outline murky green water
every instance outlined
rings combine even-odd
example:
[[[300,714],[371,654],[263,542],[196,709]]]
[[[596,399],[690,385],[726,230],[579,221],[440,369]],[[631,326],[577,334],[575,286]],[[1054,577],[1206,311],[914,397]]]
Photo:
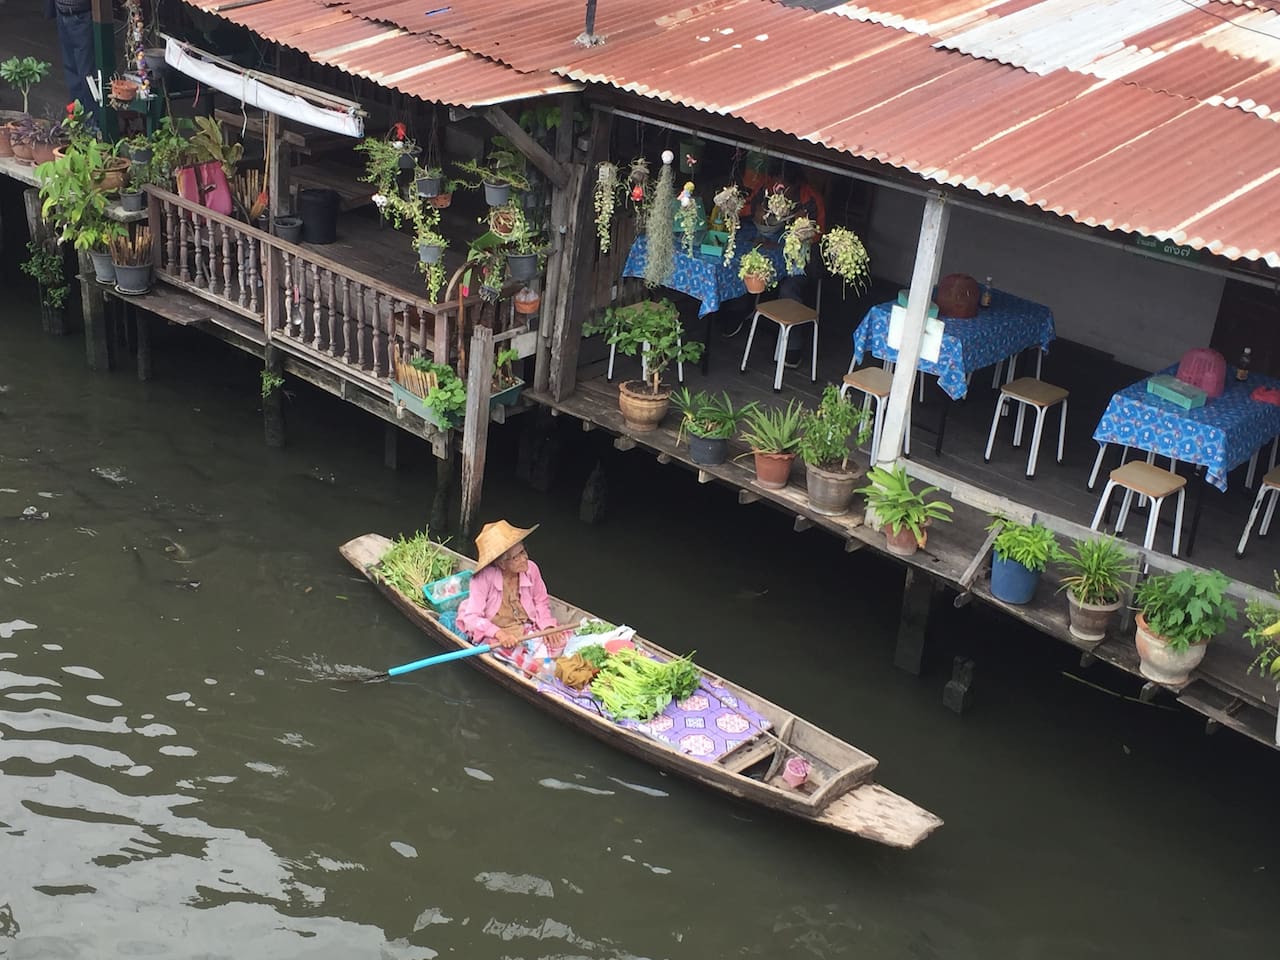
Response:
[[[381,426],[299,386],[289,407],[292,446],[282,453],[263,449],[253,363],[195,332],[159,344],[156,382],[85,372],[82,341],[47,339],[26,302],[0,315],[0,957],[11,958],[671,957],[1020,958],[1274,956],[1273,914],[1280,883],[1273,821],[1280,759],[1225,732],[1206,739],[1193,717],[1122,699],[1065,677],[1070,672],[1127,695],[1137,686],[1100,666],[1083,673],[1068,652],[970,610],[951,614],[931,672],[919,681],[891,668],[900,572],[875,556],[848,556],[820,533],[792,534],[786,520],[640,454],[613,454],[604,438],[572,432],[560,486],[545,497],[511,482],[513,433],[497,435],[484,513],[544,525],[530,544],[556,591],[729,674],[880,756],[882,781],[944,817],[948,824],[916,852],[897,853],[754,811],[652,770],[549,720],[458,663],[380,686],[347,686],[331,679],[344,666],[388,667],[432,649],[337,556],[338,544],[363,532],[412,530],[429,512],[433,469],[421,449],[398,474],[383,469]],[[977,657],[976,706],[960,719],[939,704],[950,652]],[[598,453],[611,478],[608,522],[591,528],[577,522],[577,489]]]

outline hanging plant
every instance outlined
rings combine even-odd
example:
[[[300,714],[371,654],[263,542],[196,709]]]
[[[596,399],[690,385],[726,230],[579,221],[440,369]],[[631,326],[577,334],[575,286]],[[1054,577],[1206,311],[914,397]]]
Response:
[[[662,153],[663,164],[649,206],[651,214],[647,219],[646,231],[648,244],[644,275],[644,282],[649,286],[663,285],[669,281],[674,271],[674,225],[671,213],[675,200],[672,171],[673,151],[667,150]]]
[[[648,161],[641,157],[631,161],[628,179],[628,198],[632,204],[634,213],[643,224],[650,174]]]
[[[724,188],[714,195],[713,202],[721,214],[727,235],[723,260],[724,265],[732,264],[735,252],[736,235],[740,225],[740,214],[746,199],[745,192],[735,183]]]
[[[597,178],[593,194],[597,233],[599,241],[600,252],[605,255],[610,249],[613,214],[619,191],[618,171],[616,165],[606,160],[597,166]]]
[[[828,270],[835,276],[839,276],[846,285],[852,285],[858,293],[864,289],[869,278],[869,256],[860,238],[850,229],[843,227],[833,227],[823,237],[820,244],[821,255]]]
[[[799,216],[788,223],[783,235],[783,252],[786,269],[789,275],[798,275],[804,272],[809,261],[812,241],[818,237],[818,228],[813,220],[805,216]]]
[[[697,199],[694,195],[695,184],[691,181],[687,181],[677,199],[679,204],[676,214],[676,219],[680,227],[682,246],[687,256],[694,257],[699,221],[699,213]]]

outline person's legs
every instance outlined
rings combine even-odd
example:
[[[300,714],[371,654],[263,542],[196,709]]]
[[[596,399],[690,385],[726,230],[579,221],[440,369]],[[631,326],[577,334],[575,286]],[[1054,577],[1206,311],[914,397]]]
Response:
[[[96,64],[93,37],[93,25],[91,11],[76,13],[57,13],[57,24],[69,100],[79,100],[88,111],[95,112],[96,105],[92,98],[86,77],[96,72]]]

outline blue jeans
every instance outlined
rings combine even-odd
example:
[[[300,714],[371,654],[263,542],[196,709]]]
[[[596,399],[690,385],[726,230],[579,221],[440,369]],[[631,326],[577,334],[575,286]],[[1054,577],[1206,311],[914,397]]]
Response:
[[[92,99],[86,77],[95,74],[97,69],[94,46],[92,13],[88,11],[79,13],[58,12],[56,19],[63,60],[64,74],[70,100],[79,100],[88,112],[96,113],[96,102]]]

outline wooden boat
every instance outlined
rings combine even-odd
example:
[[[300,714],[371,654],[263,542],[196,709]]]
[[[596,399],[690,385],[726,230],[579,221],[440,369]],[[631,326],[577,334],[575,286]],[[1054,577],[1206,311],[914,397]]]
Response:
[[[942,819],[874,782],[875,758],[775,704],[728,681],[702,671],[705,685],[698,688],[727,704],[744,706],[743,715],[764,718],[748,727],[741,742],[710,761],[684,752],[679,746],[645,732],[623,726],[598,711],[546,692],[509,661],[487,653],[465,660],[502,685],[546,711],[616,747],[657,766],[758,805],[894,847],[912,848],[941,825]],[[377,534],[367,534],[342,545],[340,553],[378,587],[409,619],[449,650],[470,648],[468,638],[445,627],[437,613],[419,605],[376,575],[375,569],[393,542]],[[560,623],[576,624],[589,614],[552,596],[551,611]],[[808,779],[796,788],[785,782],[785,762],[794,756],[808,763]],[[665,660],[676,655],[637,636],[635,645]],[[472,560],[442,548],[454,555],[459,570],[472,568]]]

